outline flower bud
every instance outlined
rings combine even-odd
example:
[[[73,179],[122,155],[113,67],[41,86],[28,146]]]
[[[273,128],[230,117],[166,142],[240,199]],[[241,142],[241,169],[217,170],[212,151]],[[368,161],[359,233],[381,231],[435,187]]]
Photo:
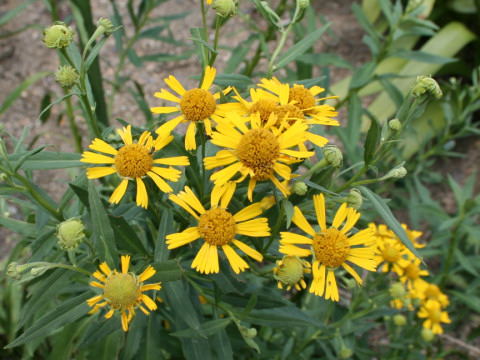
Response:
[[[401,124],[400,120],[396,119],[391,119],[388,124],[390,130],[391,129],[393,131],[397,131],[401,129]]]
[[[30,271],[31,275],[34,276],[40,276],[44,274],[50,268],[47,264],[37,267],[33,267]]]
[[[78,82],[80,77],[78,71],[74,68],[68,65],[60,66],[56,74],[56,78],[55,81],[59,83],[62,87],[66,89],[70,89]]]
[[[343,156],[339,148],[334,145],[326,145],[323,149],[323,153],[324,157],[328,163],[328,164],[332,166],[332,167],[339,168],[343,166]]]
[[[393,318],[393,321],[395,325],[401,327],[406,325],[407,321],[406,317],[404,315],[400,314],[396,314]]]
[[[308,7],[310,5],[310,1],[308,0],[297,0],[298,5],[300,9],[304,9]]]
[[[363,203],[363,199],[361,194],[359,190],[355,188],[352,188],[349,193],[346,199],[347,206],[355,209],[358,210],[360,209]]]
[[[345,347],[343,347],[338,354],[339,359],[349,359],[353,354],[353,350]]]
[[[103,27],[103,32],[105,36],[108,36],[112,34],[115,29],[113,24],[112,21],[106,18],[102,17],[97,22],[97,26],[98,28]]]
[[[431,329],[423,328],[421,332],[421,335],[422,339],[428,342],[430,342],[434,339],[435,335]]]
[[[439,99],[443,94],[437,82],[432,78],[428,76],[418,76],[415,84],[412,90],[412,95],[415,97],[419,97],[427,93],[429,93]]]
[[[57,233],[58,243],[63,250],[68,251],[73,250],[78,247],[81,242],[84,238],[83,228],[83,223],[79,220],[75,218],[72,218],[57,225]]]
[[[238,0],[215,0],[212,7],[216,12],[218,16],[223,17],[230,17],[235,15],[238,5]]]
[[[302,196],[304,196],[307,192],[308,188],[306,184],[303,182],[296,182],[292,187],[290,190],[293,193]]]
[[[404,298],[406,294],[405,286],[401,283],[395,283],[390,286],[389,291],[390,295],[394,298],[399,299]]]
[[[67,27],[65,23],[57,21],[53,25],[48,27],[43,30],[43,35],[42,40],[48,48],[60,48],[67,47],[73,40],[75,33],[71,27]]]
[[[392,178],[402,178],[406,176],[407,172],[407,171],[403,166],[392,169],[386,175],[379,179],[382,180],[386,180]]]
[[[310,264],[299,258],[296,256],[285,255],[282,259],[276,262],[276,266],[273,270],[274,274],[274,278],[279,282],[277,287],[282,288],[282,285],[287,285],[287,291],[289,291],[293,285],[297,290],[301,290],[300,284],[305,290],[306,286],[304,279],[303,281],[304,272],[309,271]]]
[[[22,269],[20,269],[20,265],[17,264],[19,263],[13,262],[7,266],[7,276],[8,276],[14,279],[19,279],[21,276]]]

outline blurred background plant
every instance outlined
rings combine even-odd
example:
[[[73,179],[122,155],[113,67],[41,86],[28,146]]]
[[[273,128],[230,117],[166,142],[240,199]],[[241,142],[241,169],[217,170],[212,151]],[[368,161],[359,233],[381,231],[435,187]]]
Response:
[[[174,2],[166,0],[112,1],[104,4],[112,27],[98,21],[96,2],[73,0],[64,2],[28,0],[0,14],[0,37],[13,41],[33,28],[38,32],[60,20],[77,35],[71,45],[57,49],[58,61],[45,69],[37,69],[4,94],[0,108],[2,130],[0,223],[15,240],[15,246],[3,261],[0,320],[1,358],[149,358],[308,358],[411,359],[480,356],[478,350],[480,329],[479,234],[480,191],[473,168],[478,167],[479,51],[478,1],[388,1],[366,0],[352,3],[351,11],[362,32],[363,47],[369,51],[364,62],[352,62],[330,50],[329,42],[340,41],[322,11],[323,1],[272,1],[215,1],[211,7],[203,1],[184,2],[177,13],[163,14]],[[269,263],[240,278],[226,272],[203,278],[178,261],[171,259],[162,239],[173,230],[174,211],[146,216],[133,203],[105,209],[102,204],[113,182],[103,181],[95,191],[80,169],[80,153],[94,137],[115,141],[114,128],[129,123],[152,132],[167,117],[152,115],[153,90],[158,92],[169,72],[185,81],[208,65],[218,67],[214,83],[218,87],[234,86],[243,97],[261,78],[275,76],[285,83],[322,86],[337,110],[342,127],[313,128],[316,134],[328,137],[343,152],[343,168],[327,167],[306,177],[307,193],[291,195],[265,214],[278,222],[270,227],[290,226],[294,205],[312,212],[311,194],[329,191],[337,202],[348,201],[351,187],[357,187],[356,204],[362,211],[362,222],[385,222],[406,245],[398,219],[425,233],[420,240],[428,246],[413,250],[422,256],[430,273],[428,280],[448,295],[451,324],[442,324],[446,332],[438,337],[422,329],[418,303],[395,309],[390,286],[397,278],[389,273],[368,274],[366,287],[346,286],[339,305],[302,291],[284,295],[276,289],[272,269],[280,254],[270,254]],[[57,223],[75,216],[82,216],[88,236],[101,234],[116,241],[120,251],[136,254],[137,269],[152,260],[165,292],[158,293],[164,302],[149,318],[140,314],[126,336],[115,321],[94,320],[86,315],[87,281],[85,274],[57,265],[81,260],[55,247]],[[57,143],[35,147],[35,143],[47,141],[28,126],[14,134],[11,111],[25,92],[54,77],[53,68],[64,67],[56,76],[61,88],[50,86],[41,97],[37,122],[55,127],[68,120],[67,150]],[[46,172],[68,169],[66,190],[51,194],[37,184]],[[425,86],[417,98],[410,94],[420,75],[434,76],[440,88]],[[39,8],[50,16],[49,24],[20,21],[26,13]],[[87,255],[95,251],[82,244],[81,258],[90,272],[94,267]],[[178,74],[177,64],[194,59],[195,71]],[[304,162],[308,173],[326,154],[315,147],[317,159]],[[7,279],[7,266],[13,262],[27,265],[26,269],[8,268],[17,281]],[[187,154],[199,169],[196,154]],[[139,81],[146,72],[151,82]],[[163,65],[170,70],[157,77]]]

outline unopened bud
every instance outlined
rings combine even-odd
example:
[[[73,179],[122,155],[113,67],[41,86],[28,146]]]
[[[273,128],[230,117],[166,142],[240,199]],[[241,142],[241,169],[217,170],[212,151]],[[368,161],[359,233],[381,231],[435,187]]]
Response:
[[[73,250],[78,247],[81,242],[85,236],[83,232],[84,229],[83,224],[80,220],[75,218],[72,218],[57,225],[57,233],[58,243],[64,251],[68,251]]]
[[[105,36],[108,36],[112,34],[115,29],[114,30],[114,26],[111,20],[101,17],[97,22],[97,26],[98,28],[103,27],[103,32]]]
[[[310,1],[308,0],[297,0],[297,2],[299,6],[300,9],[304,9],[308,7],[310,5]]]
[[[407,321],[406,317],[404,315],[400,314],[396,314],[393,318],[393,321],[395,325],[401,327],[406,325]]]
[[[48,48],[60,48],[67,47],[73,40],[75,33],[71,27],[67,27],[65,23],[57,21],[53,25],[48,27],[43,30],[43,35],[42,40]]]
[[[428,342],[430,342],[434,339],[435,335],[431,329],[423,328],[421,332],[421,335],[422,339]]]
[[[276,262],[276,266],[273,270],[274,274],[274,278],[282,284],[287,285],[287,292],[293,286],[300,288],[298,284],[302,282],[304,275],[304,269],[311,265],[296,256],[286,255],[280,260]]]
[[[308,188],[306,184],[303,182],[296,182],[292,187],[290,190],[293,193],[302,196],[304,196],[307,192]]]
[[[339,358],[342,359],[350,359],[348,358],[352,357],[353,353],[352,349],[350,349],[345,347],[343,348],[342,348],[338,354]]]
[[[402,166],[403,167],[398,167],[391,170],[384,176],[381,178],[379,179],[382,180],[386,180],[392,178],[402,178],[406,176],[407,172],[407,170]]]
[[[397,119],[391,119],[388,124],[389,128],[393,131],[397,131],[401,129],[401,122]]]
[[[398,299],[405,297],[406,293],[405,286],[401,283],[395,283],[390,286],[389,291],[390,294],[393,298]]]
[[[216,12],[218,16],[225,17],[230,17],[235,16],[238,5],[238,1],[236,0],[215,0],[212,7]]]
[[[334,145],[326,145],[323,149],[323,153],[324,157],[328,163],[328,164],[332,166],[332,167],[339,168],[343,166],[343,157],[342,153],[339,148]]]
[[[65,65],[60,67],[56,74],[56,78],[55,81],[59,83],[62,87],[66,89],[70,89],[79,81],[80,77],[78,71],[74,68],[68,65]]]
[[[40,265],[42,266],[32,268],[30,271],[31,275],[34,276],[40,276],[44,274],[50,267],[47,265]]]
[[[21,276],[21,272],[20,265],[17,264],[19,263],[13,262],[7,266],[7,276],[8,276],[14,279],[19,279]]]
[[[355,188],[351,189],[346,199],[347,205],[349,207],[351,207],[357,210],[359,210],[361,207],[363,203],[363,199],[361,194],[359,190]]]
[[[432,78],[428,76],[418,76],[415,84],[412,90],[412,96],[418,97],[423,95],[429,93],[439,99],[443,94],[437,82]]]

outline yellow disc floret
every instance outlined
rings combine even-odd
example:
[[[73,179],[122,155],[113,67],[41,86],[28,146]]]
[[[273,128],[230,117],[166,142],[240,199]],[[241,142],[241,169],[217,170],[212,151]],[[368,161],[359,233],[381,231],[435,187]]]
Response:
[[[335,228],[329,228],[331,229],[326,229],[321,232],[316,234],[313,238],[313,247],[315,254],[315,258],[322,264],[331,269],[334,269],[340,266],[348,258],[350,250],[350,244],[347,236]]]
[[[136,178],[145,176],[152,167],[153,165],[153,158],[149,148],[138,144],[129,144],[121,148],[118,152],[115,158],[115,168],[120,176],[130,178]]]
[[[136,278],[131,273],[114,273],[108,277],[105,283],[103,297],[110,302],[111,307],[115,309],[125,309],[133,307],[137,303],[141,293],[139,284]]]
[[[382,256],[386,262],[391,263],[395,263],[399,260],[401,255],[399,251],[393,246],[386,244],[385,243],[385,247],[383,251],[382,252]]]
[[[250,113],[252,114],[259,113],[262,124],[266,123],[268,120],[271,113],[275,112],[276,109],[278,105],[277,104],[274,100],[270,99],[260,99],[251,106]]]
[[[293,100],[293,103],[298,109],[303,110],[309,109],[315,107],[315,98],[311,92],[302,85],[294,85],[289,91],[289,99],[288,101],[290,104]]]
[[[237,151],[237,155],[240,161],[246,166],[253,170],[255,177],[259,180],[267,180],[273,173],[273,162],[279,158],[280,154],[280,148],[279,143],[274,134],[269,131],[262,128],[259,128],[250,130],[244,134],[239,143]]]
[[[189,90],[183,95],[180,101],[180,105],[181,111],[187,120],[195,122],[203,120],[207,118],[212,115],[215,111],[216,107],[216,103],[213,95],[209,92],[203,89],[195,88],[196,89]]]
[[[199,217],[198,230],[202,238],[211,245],[220,246],[229,244],[234,238],[236,234],[237,228],[235,220],[229,212],[222,208],[217,207],[207,211]]]
[[[412,263],[411,263],[405,267],[404,270],[405,274],[409,280],[413,280],[411,281],[418,279],[420,276],[420,269],[416,264]]]

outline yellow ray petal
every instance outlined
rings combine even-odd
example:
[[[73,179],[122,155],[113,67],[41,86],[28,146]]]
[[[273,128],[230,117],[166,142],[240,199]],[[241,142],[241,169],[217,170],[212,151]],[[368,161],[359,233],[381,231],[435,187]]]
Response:
[[[123,255],[122,257],[121,255],[121,265],[122,273],[126,274],[128,271],[130,260],[131,257],[127,255]]]
[[[156,304],[150,297],[142,293],[140,297],[142,301],[150,310],[155,310],[157,309],[157,305]]]
[[[263,256],[261,253],[245,244],[238,240],[234,239],[231,241],[241,250],[246,254],[252,258],[260,262],[263,260]]]
[[[208,66],[205,69],[205,74],[204,78],[202,82],[201,89],[208,91],[208,90],[211,86],[212,85],[215,78],[216,73],[216,69],[212,67]]]
[[[176,107],[151,107],[150,110],[153,114],[167,114],[177,112],[180,110]]]
[[[100,267],[100,268],[106,276],[109,276],[110,275],[112,271],[111,270],[107,264],[108,263],[105,262],[101,263],[99,267]]]
[[[257,237],[270,236],[270,231],[267,218],[257,218],[259,219],[254,219],[240,223],[237,223],[237,234],[239,234],[253,237]]]
[[[178,103],[180,103],[180,98],[179,98],[168,91],[162,88],[160,92],[156,92],[155,91],[154,96],[161,99]]]
[[[311,245],[313,244],[313,240],[309,238],[299,234],[288,232],[281,232],[281,241],[280,239],[281,244],[296,244]]]
[[[179,197],[200,214],[202,214],[206,212],[206,211],[202,204],[197,197],[193,191],[187,186],[185,186],[185,189],[178,194]]]
[[[141,290],[141,292],[152,290],[160,290],[161,288],[160,283],[155,283],[157,284],[151,284],[143,285],[140,290]]]
[[[112,194],[109,200],[111,203],[115,203],[118,204],[124,195],[126,191],[128,183],[128,180],[123,178],[121,182]]]
[[[185,148],[187,151],[196,149],[195,133],[196,129],[196,123],[192,121],[189,125],[186,133],[185,140]]]
[[[234,182],[227,182],[224,186],[225,189],[221,197],[220,207],[227,208],[235,192],[236,187],[236,183]]]
[[[294,245],[288,244],[282,244],[279,248],[279,252],[283,254],[294,256],[303,257],[311,256],[312,254],[311,250],[298,247]]]
[[[236,274],[238,274],[248,268],[249,268],[248,264],[228,245],[223,245],[222,248],[233,270]]]
[[[313,237],[316,233],[312,227],[308,222],[302,213],[300,209],[296,206],[294,208],[294,214],[292,218],[292,221],[301,229],[305,232]]]
[[[325,266],[317,261],[315,261],[312,265],[312,270],[313,280],[309,290],[310,293],[313,293],[318,296],[323,296],[323,295],[325,291],[326,273],[325,275],[326,270]]]
[[[158,134],[163,137],[167,137],[171,135],[170,134],[183,119],[184,121],[184,116],[182,115],[168,121],[159,127],[154,133]]]
[[[204,161],[205,168],[208,170],[218,167],[230,164],[238,159],[236,157],[231,150],[219,150],[215,156],[205,158]]]
[[[93,142],[89,146],[90,149],[115,156],[118,152],[117,150],[103,140],[97,138],[92,141]]]
[[[167,241],[166,242],[167,246],[168,244],[168,249],[173,249],[184,245],[200,238],[200,235],[198,231],[198,227],[192,227],[184,230],[183,232],[179,233],[170,234],[166,236]]]
[[[283,178],[286,179],[290,179],[291,174],[291,170],[289,166],[276,162],[275,162],[273,166],[274,171],[278,174]]]
[[[238,162],[237,162],[213,174],[210,178],[210,180],[214,181],[215,185],[222,185],[229,181],[242,167],[242,163]]]
[[[178,94],[181,96],[183,96],[186,92],[186,91],[182,85],[178,81],[174,76],[170,75],[169,78],[164,79],[165,83],[173,90]]]
[[[319,147],[324,147],[329,141],[328,139],[324,137],[313,133],[307,132],[306,133],[306,139]]]
[[[116,169],[112,167],[91,167],[93,168],[88,168],[86,174],[88,179],[94,179],[102,177],[107,176],[116,172]]]
[[[140,283],[145,281],[152,277],[156,272],[156,271],[150,264],[139,276],[138,278]]]
[[[199,218],[197,214],[186,202],[176,195],[172,194],[169,197],[170,200],[180,206],[188,212],[198,220]]]
[[[326,229],[326,220],[325,201],[323,193],[318,195],[314,195],[313,198],[316,213],[318,222],[322,231]]]
[[[325,299],[330,299],[334,301],[339,301],[339,295],[337,286],[334,273],[332,270],[328,270],[327,276],[326,287]]]
[[[154,172],[152,171],[148,171],[147,173],[152,179],[160,190],[165,193],[169,193],[173,191],[173,189],[159,176]]]
[[[126,332],[128,331],[128,321],[127,316],[125,312],[123,312],[121,316],[121,321],[122,327],[125,333]]]
[[[181,171],[173,168],[165,168],[155,166],[151,168],[151,171],[155,173],[161,177],[175,182],[181,177],[182,173]]]
[[[82,162],[96,164],[114,164],[116,159],[109,156],[108,156],[88,151],[84,151],[82,154],[82,158],[79,160]]]
[[[347,215],[347,220],[344,225],[342,229],[341,228],[341,233],[346,234],[356,223],[360,217],[361,214],[357,212],[354,208],[349,208],[349,211]]]
[[[344,262],[342,265],[342,267],[344,267],[346,271],[350,273],[355,279],[356,280],[358,285],[362,285],[363,281],[362,280],[356,271],[350,266]]]
[[[347,204],[345,203],[343,203],[339,209],[337,211],[332,224],[332,227],[338,229],[340,226],[344,221],[348,214]]]
[[[252,219],[257,216],[258,216],[262,213],[261,204],[259,203],[255,203],[246,207],[237,213],[233,216],[236,223]]]
[[[103,299],[103,295],[99,295],[95,296],[87,300],[87,304],[91,307],[95,304]]]
[[[140,206],[146,209],[148,206],[148,196],[145,185],[142,179],[140,178],[136,178],[137,189],[136,200],[137,206]]]
[[[124,127],[122,131],[122,129],[117,129],[117,131],[122,139],[124,143],[124,144],[128,145],[132,144],[133,140],[132,139],[131,129],[131,125],[127,125],[127,127]]]
[[[186,166],[190,165],[189,160],[187,156],[176,156],[178,157],[174,157],[155,159],[154,162],[156,164],[168,165],[177,166]]]
[[[205,269],[207,264],[208,258],[208,254],[210,245],[206,242],[205,242],[200,249],[193,261],[191,265],[191,268],[193,268],[202,273],[205,273]]]

